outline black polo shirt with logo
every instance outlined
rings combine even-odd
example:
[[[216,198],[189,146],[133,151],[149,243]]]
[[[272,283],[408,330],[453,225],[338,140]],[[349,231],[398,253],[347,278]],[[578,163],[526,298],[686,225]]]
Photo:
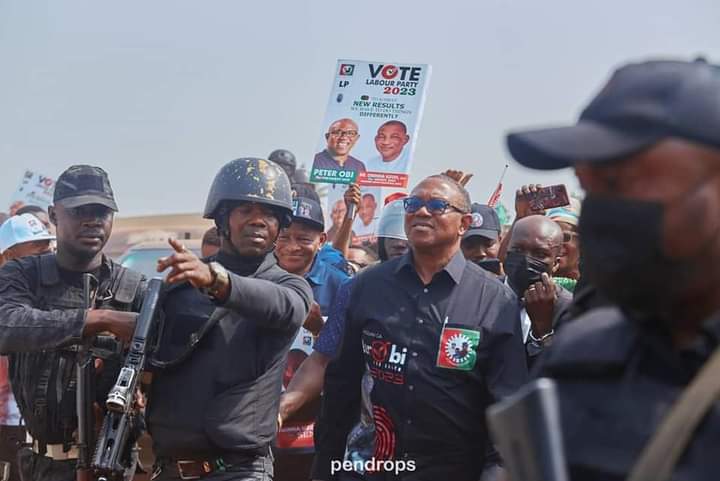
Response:
[[[348,308],[342,347],[339,357],[329,365],[326,375],[322,410],[316,429],[316,459],[314,474],[316,479],[330,479],[330,460],[343,460],[345,440],[359,412],[361,378],[366,366],[374,380],[372,399],[376,433],[375,460],[413,460],[417,470],[399,474],[404,479],[427,479],[433,473],[453,476],[453,480],[477,479],[484,463],[487,435],[485,417],[486,407],[515,390],[527,380],[527,367],[519,319],[519,305],[511,291],[493,276],[466,259],[459,250],[447,265],[425,286],[415,271],[411,253],[363,272],[355,280]]]

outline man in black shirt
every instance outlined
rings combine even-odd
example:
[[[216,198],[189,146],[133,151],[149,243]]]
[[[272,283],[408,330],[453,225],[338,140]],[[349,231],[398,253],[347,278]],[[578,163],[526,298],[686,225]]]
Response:
[[[216,257],[204,263],[175,240],[170,241],[176,253],[158,261],[158,271],[170,269],[166,282],[172,284],[163,305],[166,322],[156,365],[164,369],[156,373],[149,400],[148,423],[158,460],[156,479],[271,480],[273,475],[271,443],[276,433],[281,381],[288,350],[307,315],[312,301],[312,291],[305,280],[280,268],[272,250],[281,227],[289,226],[292,213],[291,187],[286,173],[274,163],[263,159],[244,158],[227,163],[218,173],[211,188],[205,210],[205,217],[214,219],[221,238],[221,247]]]
[[[69,168],[59,176],[54,194],[54,205],[49,208],[49,219],[57,228],[57,253],[31,256],[11,260],[0,269],[0,353],[9,353],[11,386],[28,431],[30,448],[19,451],[19,469],[23,480],[74,481],[78,454],[76,432],[76,345],[87,338],[109,330],[125,341],[132,337],[136,316],[135,312],[116,312],[139,310],[142,298],[143,284],[140,274],[127,270],[102,254],[102,250],[111,233],[114,213],[117,208],[107,174],[101,168],[77,164]],[[117,377],[120,359],[106,359],[96,397],[99,406],[104,406],[107,393]],[[96,309],[85,310],[82,289],[82,273],[92,273],[98,281]]]
[[[540,169],[573,167],[586,193],[580,221],[584,277],[617,308],[596,308],[565,326],[537,365],[539,375],[551,377],[557,384],[565,450],[571,479],[585,481],[612,481],[628,479],[628,473],[673,404],[720,344],[720,68],[703,62],[651,61],[621,67],[580,116],[577,125],[512,133],[507,139],[511,154],[523,165]],[[673,480],[716,480],[720,471],[720,458],[714,454],[720,441],[720,407],[716,398],[674,466]]]
[[[354,423],[360,402],[360,383],[366,364],[375,381],[371,395],[376,430],[375,465],[363,471],[375,471],[374,478],[421,480],[446,478],[459,481],[479,479],[485,463],[486,443],[485,408],[496,400],[511,393],[527,379],[527,368],[520,330],[519,311],[515,295],[491,274],[465,259],[460,249],[460,242],[471,223],[469,196],[462,186],[450,178],[441,175],[429,177],[419,184],[405,200],[405,229],[411,249],[409,253],[363,272],[355,279],[346,316],[346,323],[340,355],[327,369],[322,410],[316,429],[316,457],[314,479],[328,480],[349,469],[341,464],[347,434]]]

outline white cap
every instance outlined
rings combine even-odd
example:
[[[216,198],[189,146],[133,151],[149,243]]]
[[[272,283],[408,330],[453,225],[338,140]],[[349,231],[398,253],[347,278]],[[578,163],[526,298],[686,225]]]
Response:
[[[404,229],[404,224],[405,212],[403,199],[398,199],[385,205],[382,211],[376,232],[376,236],[397,239],[408,240]]]
[[[0,227],[0,254],[15,245],[33,241],[54,240],[55,236],[51,235],[42,223],[33,214],[25,213],[27,214],[18,215],[8,218]]]

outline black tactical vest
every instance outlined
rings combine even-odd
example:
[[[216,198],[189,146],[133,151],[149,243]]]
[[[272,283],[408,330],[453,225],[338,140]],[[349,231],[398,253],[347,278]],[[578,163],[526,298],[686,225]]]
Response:
[[[9,371],[11,384],[19,409],[30,434],[37,440],[42,451],[46,444],[65,444],[68,449],[73,442],[73,433],[77,427],[76,398],[76,365],[77,345],[67,348],[9,355]],[[100,273],[96,307],[121,311],[138,311],[142,298],[142,276],[105,258]],[[81,288],[67,285],[61,281],[54,253],[38,257],[37,305],[33,307],[43,310],[83,308],[84,302]],[[96,383],[97,388],[96,397],[102,407],[109,390],[117,377],[123,359],[114,340],[100,347],[105,351],[116,350],[117,354],[104,359],[104,367]]]

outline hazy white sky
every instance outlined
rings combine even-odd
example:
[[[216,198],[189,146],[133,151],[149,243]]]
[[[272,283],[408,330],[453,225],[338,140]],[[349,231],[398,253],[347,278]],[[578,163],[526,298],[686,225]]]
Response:
[[[332,2],[328,1],[170,0],[107,2],[96,1],[0,0],[0,210],[6,206],[26,167],[54,177],[73,162],[100,165],[109,172],[122,215],[201,211],[211,179],[222,164],[240,156],[265,156],[276,147],[288,148],[310,165],[338,57],[433,65],[433,70],[410,183],[451,166],[477,174],[469,186],[475,201],[486,202],[506,161],[510,163],[503,200],[511,206],[513,189],[528,182],[576,184],[570,171],[542,174],[522,168],[509,159],[504,146],[504,132],[521,126],[570,122],[616,66],[628,60],[665,56],[690,58],[703,53],[710,61],[720,62],[720,0],[648,0],[591,2],[572,0],[392,1]]]

